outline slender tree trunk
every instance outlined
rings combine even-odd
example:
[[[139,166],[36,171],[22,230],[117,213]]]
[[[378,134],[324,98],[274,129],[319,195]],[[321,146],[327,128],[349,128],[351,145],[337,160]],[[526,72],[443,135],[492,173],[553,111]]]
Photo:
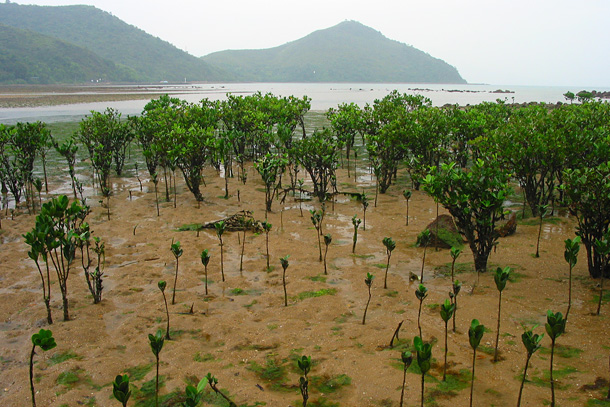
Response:
[[[270,267],[269,262],[269,243],[268,232],[266,232],[266,255],[267,269],[268,271]]]
[[[523,392],[524,385],[526,378],[528,367],[531,356],[528,352],[526,363],[522,380],[519,392],[517,407],[520,407],[522,395],[522,390]]]
[[[160,216],[159,205],[158,191],[157,182],[154,182],[155,192],[155,198],[156,204],[157,214],[158,218]]]
[[[446,381],[447,361],[448,349],[448,321],[445,321],[445,344],[444,361],[443,380],[444,381]]]
[[[542,224],[542,213],[540,217],[538,236],[537,237],[537,241],[536,252],[535,256],[536,258],[540,257],[539,252],[540,240],[541,236]]]
[[[473,405],[473,394],[475,375],[475,371],[476,353],[476,349],[474,349],[473,353],[473,357],[472,376],[471,380],[470,399],[470,407],[474,406]]]
[[[423,341],[422,331],[420,322],[421,312],[423,301],[424,300],[420,300],[419,308],[418,313],[418,325],[419,335],[422,339]]]
[[[425,260],[426,254],[427,246],[428,245],[424,246],[424,251],[423,255],[421,271],[420,278],[420,283],[424,284],[423,283],[424,271]]]
[[[242,247],[240,259],[240,274],[242,274],[243,268],[243,259],[245,248],[246,233],[246,229],[245,226],[243,232]]]
[[[35,354],[35,346],[37,345],[33,345],[31,352],[30,359],[29,374],[30,386],[32,398],[32,407],[36,407],[35,396],[34,384],[33,379],[33,358]]]
[[[220,240],[221,256],[221,270],[222,282],[225,282],[224,270],[223,261],[223,246],[222,239]]]
[[[157,354],[156,357],[156,375],[155,394],[155,407],[158,407],[158,402],[159,382],[159,358]]]
[[[399,407],[403,407],[404,394],[405,390],[406,378],[407,371],[407,367],[405,364],[403,371],[403,378],[401,394],[400,400]]]
[[[176,264],[175,277],[173,289],[172,301],[172,305],[176,304],[175,303],[175,296],[177,280],[178,272],[179,260],[180,259],[176,258]]]
[[[551,407],[555,407],[555,391],[553,373],[554,350],[555,346],[555,339],[552,338],[551,354],[550,363],[550,374],[551,394],[552,398],[551,403]]]
[[[365,309],[364,313],[363,318],[362,324],[365,325],[365,323],[368,307],[370,303],[371,297],[371,295],[370,286],[368,290],[369,291],[369,295],[367,303]]]
[[[421,407],[424,407],[424,397],[425,379],[425,374],[422,373],[421,380]]]
[[[324,256],[324,274],[327,275],[327,264],[326,262],[328,249],[328,245],[326,245]]]
[[[568,317],[571,309],[572,301],[572,271],[573,267],[570,263],[569,272],[569,284],[568,301],[568,305],[565,317],[566,323],[567,326]]]
[[[321,248],[321,244],[320,233],[319,232],[317,238],[318,238],[319,256],[319,261],[322,262],[323,260],[323,258]],[[321,226],[319,230],[318,228],[318,233],[320,229],[321,231]]]
[[[170,335],[170,320],[167,302],[164,292],[162,292],[164,300],[166,310],[167,322],[167,326],[165,338],[168,340],[171,340]]]
[[[283,284],[285,305],[287,308],[287,293],[286,284],[285,273],[286,269],[284,269],[283,272]]]
[[[387,289],[387,278],[390,262],[391,254],[392,253],[388,254],[387,264],[386,267],[384,281],[384,289]]]
[[[207,265],[204,267],[205,271],[205,294],[207,297],[208,293],[208,274]]]
[[[493,362],[497,362],[498,360],[498,349],[500,332],[501,312],[501,307],[502,293],[500,290],[499,296],[498,311],[497,326],[496,341]]]
[[[601,270],[601,278],[600,289],[598,305],[596,313],[596,315],[600,315],[601,308],[603,296],[604,277],[605,273],[605,267],[602,267]]]
[[[456,331],[456,314],[458,307],[457,298],[457,294],[454,298],[454,302],[455,306],[453,314],[453,333],[457,332]]]

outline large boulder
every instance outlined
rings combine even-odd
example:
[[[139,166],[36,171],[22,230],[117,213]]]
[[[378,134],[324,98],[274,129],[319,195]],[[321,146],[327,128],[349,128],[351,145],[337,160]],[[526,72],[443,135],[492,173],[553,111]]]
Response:
[[[459,232],[455,224],[452,216],[445,214],[439,216],[425,228],[430,231],[431,239],[430,246],[442,248],[461,247],[464,245],[464,240],[462,236]],[[437,224],[438,226],[438,237],[437,234]]]

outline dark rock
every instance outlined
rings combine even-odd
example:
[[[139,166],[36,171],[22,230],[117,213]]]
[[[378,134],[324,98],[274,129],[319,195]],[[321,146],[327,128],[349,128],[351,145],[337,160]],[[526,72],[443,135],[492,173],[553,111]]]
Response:
[[[512,235],[516,232],[517,225],[517,221],[516,212],[512,211],[507,220],[501,221],[497,224],[495,231],[499,237],[504,237]]]

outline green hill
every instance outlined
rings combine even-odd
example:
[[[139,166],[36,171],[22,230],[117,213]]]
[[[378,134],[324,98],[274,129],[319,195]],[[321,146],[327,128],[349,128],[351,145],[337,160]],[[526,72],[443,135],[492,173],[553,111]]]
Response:
[[[241,80],[267,82],[353,82],[426,83],[466,83],[455,68],[447,63],[413,47],[384,37],[380,32],[353,21],[346,21],[328,29],[320,30],[298,40],[273,48],[261,50],[232,50],[216,52],[201,58],[210,64],[233,74]]]
[[[136,81],[183,81],[185,78],[190,81],[202,81],[229,80],[231,75],[221,74],[220,70],[211,67],[201,60],[158,38],[154,37],[108,13],[91,6],[47,6],[21,5],[13,3],[1,3],[0,8],[0,23],[17,28],[37,32],[86,49],[102,58],[113,62],[123,69],[134,72]]]
[[[134,72],[126,68],[119,68],[113,62],[106,60],[83,48],[40,34],[0,24],[0,83],[67,83],[86,82],[97,79],[126,82],[135,80],[137,76]]]

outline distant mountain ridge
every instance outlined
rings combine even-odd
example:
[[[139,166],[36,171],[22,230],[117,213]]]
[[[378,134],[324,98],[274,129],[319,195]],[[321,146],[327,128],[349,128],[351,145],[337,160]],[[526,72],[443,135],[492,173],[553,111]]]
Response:
[[[193,56],[158,38],[154,37],[108,13],[92,6],[47,6],[21,5],[13,3],[0,3],[0,23],[20,29],[33,31],[83,48],[133,73],[132,81],[151,81],[156,82],[164,80],[171,81],[207,81],[230,80],[232,75],[224,73]]]
[[[298,40],[273,48],[258,50],[231,50],[216,52],[201,58],[210,64],[228,72],[245,81],[276,82],[344,82],[433,83],[466,83],[455,68],[447,63],[413,47],[387,38],[377,31],[354,21],[346,21],[330,28],[316,31]]]

